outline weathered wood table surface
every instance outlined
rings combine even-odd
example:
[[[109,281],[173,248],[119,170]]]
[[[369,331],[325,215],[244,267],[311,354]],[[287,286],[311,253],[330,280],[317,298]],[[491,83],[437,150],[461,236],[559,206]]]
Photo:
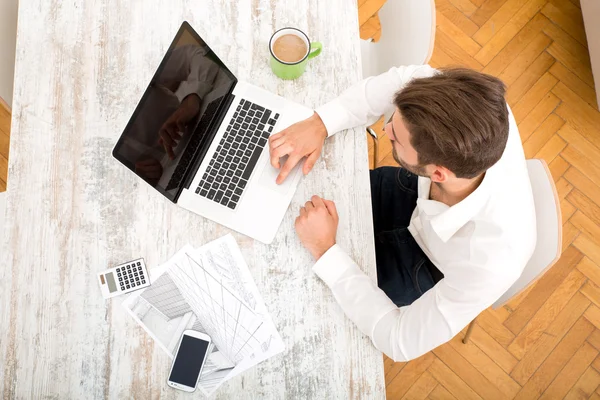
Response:
[[[2,232],[0,263],[0,398],[64,399],[173,398],[185,395],[165,385],[171,360],[121,308],[122,297],[104,302],[97,281],[97,273],[120,262],[143,256],[150,268],[163,262],[188,242],[197,247],[230,231],[172,204],[111,157],[111,151],[182,21],[187,20],[240,78],[314,108],[332,98],[361,78],[356,0],[242,0],[238,1],[204,0],[71,1],[21,0],[19,5],[18,36],[9,174],[6,232]],[[363,129],[355,129],[329,138],[316,168],[300,185],[273,244],[267,246],[234,232],[253,276],[287,348],[285,352],[236,377],[220,388],[215,398],[332,399],[372,399],[385,397],[382,356],[343,314],[329,290],[311,271],[313,261],[297,239],[293,224],[299,208],[314,193],[336,200],[340,216],[338,241],[371,276],[375,276],[375,266],[366,141]],[[288,83],[273,76],[268,65],[268,39],[276,29],[287,26],[302,28],[311,39],[323,42],[324,50],[300,79]]]

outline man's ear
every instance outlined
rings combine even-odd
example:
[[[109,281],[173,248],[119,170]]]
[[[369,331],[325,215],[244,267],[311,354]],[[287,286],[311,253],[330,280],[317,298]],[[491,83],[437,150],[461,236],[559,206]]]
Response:
[[[432,182],[443,183],[447,181],[448,181],[451,176],[451,173],[447,168],[439,166],[432,166],[433,170],[431,174],[430,173],[430,178]]]

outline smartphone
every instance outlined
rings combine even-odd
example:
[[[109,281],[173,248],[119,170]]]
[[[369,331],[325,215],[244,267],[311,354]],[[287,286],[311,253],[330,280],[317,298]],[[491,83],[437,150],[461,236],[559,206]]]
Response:
[[[212,345],[211,338],[206,334],[192,330],[185,330],[182,336],[177,349],[168,379],[168,385],[177,389],[188,392],[194,392],[201,375],[202,369],[211,349]]]

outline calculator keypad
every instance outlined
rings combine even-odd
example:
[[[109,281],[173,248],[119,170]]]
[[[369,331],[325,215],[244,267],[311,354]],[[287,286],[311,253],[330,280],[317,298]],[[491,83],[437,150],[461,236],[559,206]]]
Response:
[[[146,283],[146,276],[145,276],[140,262],[138,261],[120,267],[116,269],[119,282],[122,291],[142,285]]]
[[[125,294],[148,287],[151,284],[145,262],[143,258],[140,258],[118,265],[98,274],[98,281],[101,287],[102,295],[106,299]]]

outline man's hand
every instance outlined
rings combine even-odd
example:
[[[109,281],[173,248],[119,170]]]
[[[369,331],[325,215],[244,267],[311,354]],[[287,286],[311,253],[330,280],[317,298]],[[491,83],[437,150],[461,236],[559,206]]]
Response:
[[[336,238],[337,228],[339,220],[336,207],[333,201],[323,199],[315,195],[300,209],[300,213],[295,222],[295,227],[298,235],[302,243],[312,255],[317,260],[334,245],[336,244]]]
[[[320,155],[325,140],[327,136],[327,131],[323,122],[317,113],[314,113],[312,117],[299,122],[274,135],[270,136],[269,140],[269,144],[271,163],[273,167],[281,170],[276,180],[277,184],[281,184],[300,160],[304,157],[308,157],[302,170],[305,175],[310,172]],[[281,169],[280,158],[287,155],[289,157]]]
[[[159,143],[162,144],[171,160],[175,159],[173,148],[177,146],[177,142],[182,139],[182,134],[185,130],[186,124],[197,115],[200,109],[200,98],[196,95],[193,94],[186,97],[179,106],[165,122],[159,130]]]

